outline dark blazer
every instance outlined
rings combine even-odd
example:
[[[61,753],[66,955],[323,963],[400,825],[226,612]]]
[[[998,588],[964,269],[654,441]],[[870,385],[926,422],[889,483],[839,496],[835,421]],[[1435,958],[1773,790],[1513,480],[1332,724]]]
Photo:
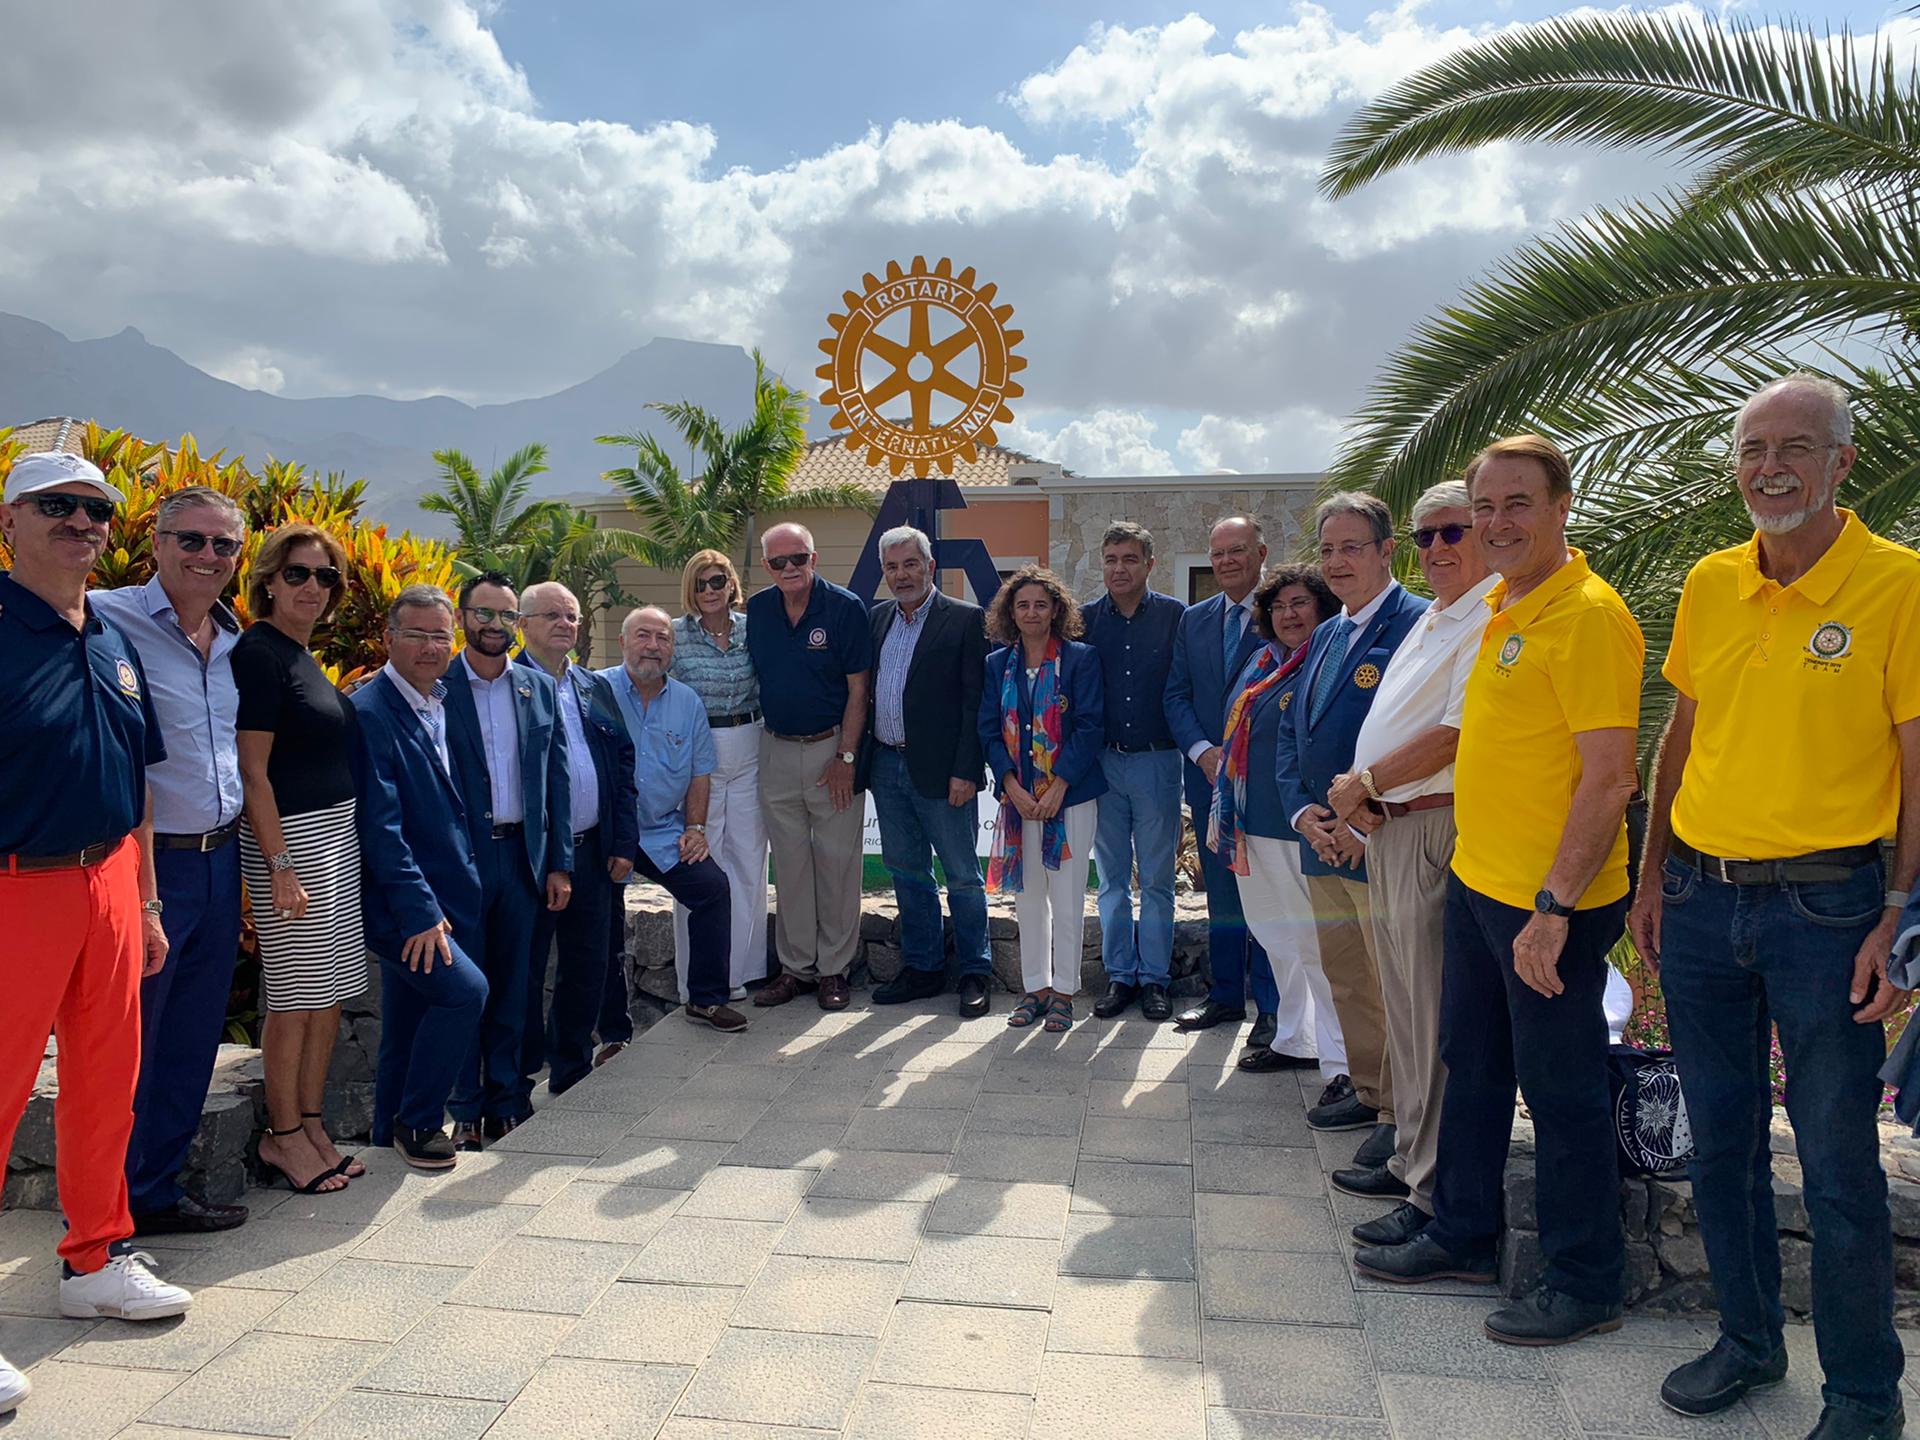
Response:
[[[1062,644],[1060,683],[1067,696],[1066,726],[1054,773],[1068,785],[1062,809],[1096,798],[1109,789],[1101,762],[1104,746],[1104,680],[1099,654],[1084,643],[1068,641]],[[1017,774],[1028,790],[1036,780],[1030,754],[1032,703],[1019,645],[996,649],[986,657],[985,676],[978,707],[978,732],[996,792],[1004,797],[1004,776],[1015,767],[1001,731],[1001,693],[1009,663],[1018,667],[1018,708],[1022,729],[1022,749]]]
[[[1250,726],[1246,802],[1242,823],[1247,833],[1267,838],[1291,840],[1298,839],[1277,787],[1276,760],[1279,737],[1289,727],[1291,707],[1299,703],[1300,668],[1268,689],[1255,702]],[[1236,697],[1249,681],[1253,662],[1251,658],[1232,688],[1231,695]],[[1227,783],[1224,766],[1216,781],[1216,788]]]
[[[484,951],[482,889],[464,805],[414,710],[383,671],[357,689],[349,699],[358,716],[354,766],[357,789],[357,827],[363,863],[362,910],[368,945],[379,955],[397,961],[404,941],[447,920],[460,947],[471,955]]]
[[[543,889],[548,873],[572,871],[570,796],[565,735],[557,713],[558,698],[553,679],[534,667],[510,669],[520,744],[520,764],[525,846],[536,889]],[[485,750],[471,688],[471,673],[462,654],[453,658],[445,677],[449,752],[457,785],[461,791],[476,852],[483,843],[492,843],[492,793]]]
[[[902,703],[908,774],[916,790],[926,799],[945,799],[952,778],[982,784],[985,770],[977,720],[987,652],[983,611],[976,605],[944,595],[936,587],[925,603],[924,630],[915,646],[907,674]],[[874,730],[882,646],[899,614],[898,601],[886,600],[875,606],[869,615],[874,658],[866,721],[855,780],[856,788],[866,789],[877,742]]]
[[[581,699],[585,734],[596,770],[599,824],[605,857],[638,861],[638,817],[634,741],[609,680],[575,662],[557,684],[573,684]],[[546,672],[523,651],[515,656],[514,663],[543,676]],[[564,723],[557,726],[565,750]]]
[[[1321,623],[1312,636],[1294,700],[1287,713],[1291,724],[1283,725],[1276,744],[1276,781],[1290,827],[1291,817],[1310,804],[1325,805],[1329,784],[1352,765],[1358,733],[1395,649],[1430,604],[1391,581],[1389,591],[1362,633],[1355,636],[1345,655],[1333,694],[1317,721],[1310,721],[1311,699],[1319,680],[1322,662],[1335,627],[1350,625],[1343,613]],[[1365,880],[1365,870],[1334,869],[1322,863],[1303,837],[1299,839],[1304,874],[1341,876]]]
[[[1233,686],[1249,658],[1266,643],[1255,632],[1249,616],[1230,666],[1223,661],[1223,623],[1228,601],[1222,592],[1186,609],[1176,629],[1173,657],[1168,678],[1165,711],[1171,731],[1183,754],[1202,741],[1215,746],[1222,742],[1228,702],[1233,698]]]

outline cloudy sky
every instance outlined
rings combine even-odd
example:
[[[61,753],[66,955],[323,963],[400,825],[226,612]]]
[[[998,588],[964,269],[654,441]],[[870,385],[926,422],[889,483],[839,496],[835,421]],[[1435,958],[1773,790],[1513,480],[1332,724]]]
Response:
[[[17,16],[0,60],[0,305],[85,339],[131,325],[214,374],[291,396],[360,392],[499,400],[545,393],[586,377],[656,334],[758,346],[810,391],[826,314],[863,272],[920,254],[972,266],[1016,307],[1029,392],[1006,439],[1091,474],[1304,469],[1323,464],[1379,360],[1412,325],[1518,240],[1589,205],[1673,178],[1648,158],[1505,149],[1422,167],[1333,206],[1313,194],[1319,160],[1345,116],[1405,72],[1496,27],[1553,13],[1543,2],[1401,4],[1110,3],[685,0],[198,0],[191,6],[69,0]],[[1901,8],[1816,0],[1799,14],[1859,31],[1914,25]]]

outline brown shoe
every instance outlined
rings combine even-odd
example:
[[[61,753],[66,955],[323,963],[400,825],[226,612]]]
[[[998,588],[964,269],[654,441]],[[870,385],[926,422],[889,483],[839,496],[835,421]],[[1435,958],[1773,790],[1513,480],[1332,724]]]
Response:
[[[788,1003],[801,994],[812,992],[816,987],[816,982],[803,980],[789,972],[784,971],[779,976],[762,987],[754,996],[753,1004],[760,1007],[771,1007]]]
[[[745,1016],[725,1005],[701,1006],[689,1003],[685,1008],[685,1016],[691,1023],[704,1024],[724,1033],[734,1033],[746,1029],[749,1022]]]
[[[480,1124],[468,1122],[455,1122],[452,1127],[451,1140],[456,1151],[478,1152],[483,1150],[483,1132]]]
[[[626,1048],[626,1042],[609,1042],[601,1047],[592,1062],[595,1068],[600,1067],[619,1054]]]
[[[843,1010],[848,1007],[851,997],[850,984],[844,975],[822,976],[818,985],[818,1002],[822,1010],[834,1011]]]

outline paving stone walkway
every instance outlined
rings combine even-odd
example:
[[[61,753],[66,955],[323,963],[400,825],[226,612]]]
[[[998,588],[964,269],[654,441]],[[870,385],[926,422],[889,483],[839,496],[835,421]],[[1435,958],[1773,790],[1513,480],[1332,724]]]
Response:
[[[1395,1292],[1352,1273],[1344,1228],[1384,1208],[1332,1192],[1324,1179],[1361,1137],[1313,1137],[1302,1119],[1318,1081],[1237,1073],[1237,1036],[1085,1020],[1065,1037],[1007,1031],[1002,1014],[963,1023],[941,1002],[825,1015],[804,999],[724,1038],[669,1016],[613,1062],[498,1145],[442,1177],[409,1172],[390,1151],[368,1153],[369,1175],[334,1197],[254,1191],[249,1225],[203,1244],[152,1245],[164,1273],[198,1293],[188,1317],[144,1326],[56,1319],[55,1217],[31,1211],[0,1215],[0,1350],[31,1371],[36,1393],[2,1430],[6,1440],[208,1440],[239,1435],[394,1440],[648,1440],[1092,1440],[1407,1440],[1724,1435],[1799,1440],[1819,1411],[1811,1335],[1796,1331],[1790,1383],[1711,1421],[1684,1421],[1658,1405],[1658,1378],[1711,1336],[1694,1321],[1632,1319],[1619,1335],[1552,1353],[1496,1347],[1479,1334],[1486,1293]]]

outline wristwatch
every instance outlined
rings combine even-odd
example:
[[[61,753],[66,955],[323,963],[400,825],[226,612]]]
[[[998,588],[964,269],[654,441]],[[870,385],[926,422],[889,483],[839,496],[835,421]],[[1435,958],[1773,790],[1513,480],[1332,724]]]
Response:
[[[289,851],[283,851],[268,858],[268,864],[270,871],[279,872],[290,870],[294,867],[294,858]]]
[[[706,825],[703,823],[688,823],[685,828],[689,831],[704,835],[706,831]]]
[[[156,916],[162,915],[164,907],[160,899],[156,898],[143,901],[141,907],[143,912]]]
[[[851,766],[856,763],[856,756],[854,751],[842,751],[837,753],[836,757],[840,762],[845,763]]]
[[[1542,888],[1535,895],[1534,908],[1537,913],[1560,917],[1567,917],[1575,913],[1574,907],[1561,904],[1550,889]]]
[[[1370,798],[1379,801],[1383,798],[1375,783],[1371,769],[1367,768],[1360,771],[1357,777]]]

